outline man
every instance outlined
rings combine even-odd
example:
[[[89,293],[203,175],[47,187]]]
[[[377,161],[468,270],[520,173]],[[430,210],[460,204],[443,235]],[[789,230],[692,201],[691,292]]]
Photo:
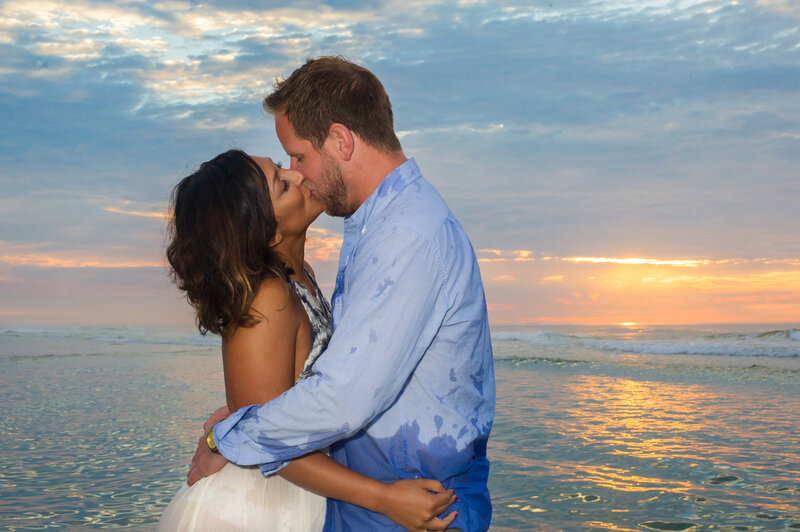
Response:
[[[343,242],[333,298],[333,335],[325,353],[315,362],[314,373],[268,404],[243,408],[214,426],[208,442],[229,460],[242,465],[260,464],[265,473],[277,471],[293,458],[330,445],[332,457],[353,470],[382,481],[424,477],[440,480],[445,488],[454,489],[459,499],[450,509],[459,512],[451,527],[465,531],[488,530],[491,515],[486,448],[494,411],[494,370],[484,295],[476,258],[463,229],[430,183],[423,178],[414,160],[406,158],[394,131],[391,103],[378,79],[368,70],[335,56],[308,60],[264,100],[265,109],[274,114],[278,138],[307,187],[323,202],[329,215],[345,217]],[[333,499],[328,501],[325,530],[394,530],[399,527],[383,516]],[[208,449],[196,456],[196,462],[206,460]],[[208,466],[193,464],[193,468],[208,473]]]

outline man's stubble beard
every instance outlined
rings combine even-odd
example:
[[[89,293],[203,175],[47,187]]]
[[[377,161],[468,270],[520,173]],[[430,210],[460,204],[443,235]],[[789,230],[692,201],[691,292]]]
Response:
[[[344,217],[350,216],[356,209],[347,204],[347,191],[341,170],[335,162],[330,157],[326,157],[323,161],[323,178],[324,188],[321,192],[321,199],[325,207],[325,211],[329,216]]]

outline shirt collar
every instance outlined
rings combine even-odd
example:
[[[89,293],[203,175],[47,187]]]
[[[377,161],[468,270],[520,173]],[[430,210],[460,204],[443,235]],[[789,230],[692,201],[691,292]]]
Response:
[[[376,213],[380,212],[406,187],[421,177],[421,172],[415,160],[411,157],[387,175],[378,187],[354,213],[344,219],[345,231],[352,230],[363,230]]]

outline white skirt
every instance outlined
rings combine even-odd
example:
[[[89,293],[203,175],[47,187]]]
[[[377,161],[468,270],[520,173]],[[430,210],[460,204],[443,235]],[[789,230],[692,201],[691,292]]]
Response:
[[[324,498],[303,489],[277,475],[264,478],[257,467],[241,467],[230,463],[217,473],[201,480],[192,486],[184,485],[172,500],[162,515],[157,530],[165,532],[180,531],[195,531],[214,532],[218,531],[301,532],[320,532],[324,524],[326,503]]]

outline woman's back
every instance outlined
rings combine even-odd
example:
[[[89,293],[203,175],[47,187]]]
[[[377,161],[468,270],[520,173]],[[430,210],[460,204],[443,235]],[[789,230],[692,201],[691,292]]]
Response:
[[[260,284],[251,308],[261,321],[252,327],[241,327],[223,340],[223,360],[227,400],[231,411],[250,404],[261,404],[288,389],[302,372],[311,346],[324,346],[330,336],[330,308],[314,282],[318,306],[328,311],[326,322],[312,317],[323,326],[313,328],[302,300],[315,296],[298,282],[288,283],[278,278],[267,278]],[[299,487],[275,474],[264,479],[258,467],[245,467],[229,464],[216,474],[201,480],[191,487],[185,485],[173,499],[159,522],[159,531],[209,531],[216,530],[246,531],[251,530],[308,532],[322,529],[325,513],[325,499]]]

